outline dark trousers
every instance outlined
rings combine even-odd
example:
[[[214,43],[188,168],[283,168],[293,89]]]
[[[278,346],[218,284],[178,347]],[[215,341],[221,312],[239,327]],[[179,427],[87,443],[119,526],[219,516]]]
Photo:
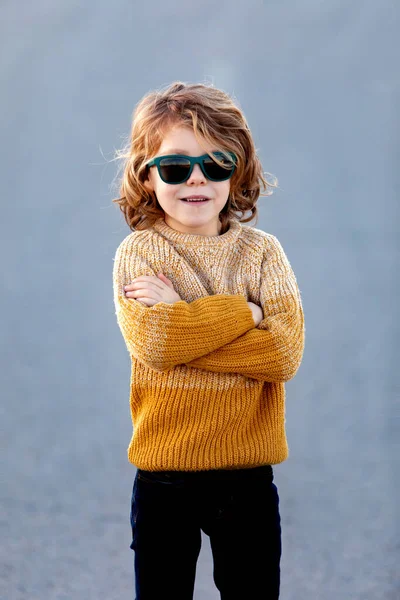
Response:
[[[132,543],[130,547],[135,553],[134,567],[135,571],[136,600],[160,600],[167,597],[176,600],[193,600],[193,595],[197,561],[201,546],[201,530],[209,536],[213,559],[213,578],[222,600],[275,600],[279,598],[281,545],[281,532],[278,491],[273,481],[273,472],[270,464],[260,467],[245,469],[186,472],[171,471],[157,472],[137,470],[133,486],[131,508]]]

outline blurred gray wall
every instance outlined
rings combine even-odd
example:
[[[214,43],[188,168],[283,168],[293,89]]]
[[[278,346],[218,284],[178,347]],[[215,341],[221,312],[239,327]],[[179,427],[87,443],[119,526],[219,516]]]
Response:
[[[109,161],[129,130],[133,108],[146,91],[177,80],[210,82],[235,96],[248,118],[265,169],[278,177],[280,188],[271,197],[261,198],[259,228],[278,236],[295,271],[303,299],[306,321],[306,345],[303,363],[295,379],[287,383],[287,428],[291,457],[275,469],[275,480],[280,493],[283,534],[282,599],[398,599],[395,565],[399,563],[399,422],[398,345],[399,193],[399,5],[396,0],[266,1],[139,2],[3,1],[0,6],[1,258],[1,367],[2,420],[6,452],[5,484],[2,488],[4,557],[1,584],[9,600],[133,598],[133,553],[130,549],[129,510],[134,471],[125,454],[132,430],[128,405],[130,364],[112,304],[112,261],[117,245],[130,232],[112,199],[116,164]],[[196,583],[196,600],[217,599],[208,539],[204,536]]]

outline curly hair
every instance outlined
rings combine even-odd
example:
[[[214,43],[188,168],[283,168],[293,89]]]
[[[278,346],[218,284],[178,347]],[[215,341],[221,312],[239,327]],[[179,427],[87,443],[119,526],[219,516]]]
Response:
[[[156,220],[165,215],[154,193],[148,191],[143,184],[148,175],[147,162],[155,156],[162,142],[163,137],[170,127],[179,124],[192,128],[200,145],[216,145],[223,151],[234,152],[237,158],[237,165],[230,182],[230,191],[228,199],[219,216],[221,223],[221,235],[228,230],[230,219],[236,219],[244,223],[257,219],[258,213],[256,204],[260,195],[265,196],[272,194],[271,188],[277,187],[277,180],[274,176],[272,182],[267,181],[257,154],[249,127],[244,114],[228,94],[208,84],[196,83],[187,83],[176,81],[165,88],[149,92],[137,104],[133,113],[130,137],[124,148],[116,151],[115,159],[122,159],[122,175],[119,185],[120,197],[111,201],[118,204],[130,229],[142,230],[151,227]],[[249,210],[251,214],[248,218],[244,216]]]

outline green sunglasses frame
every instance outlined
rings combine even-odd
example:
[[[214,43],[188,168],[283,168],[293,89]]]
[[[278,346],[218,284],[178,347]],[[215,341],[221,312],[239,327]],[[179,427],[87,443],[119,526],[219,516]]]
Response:
[[[147,167],[157,166],[159,175],[163,182],[172,185],[177,185],[185,182],[190,178],[195,164],[199,164],[202,172],[208,180],[217,182],[229,179],[233,174],[236,168],[237,158],[233,152],[226,152],[232,159],[234,164],[233,168],[227,171],[227,176],[222,179],[216,179],[209,177],[205,171],[203,163],[205,159],[213,158],[212,154],[206,154],[196,157],[178,154],[166,155],[154,158],[147,163]],[[172,183],[165,180],[162,175],[160,165],[161,160],[171,158],[184,158],[190,162],[190,167],[187,176],[181,181]],[[226,158],[225,154],[219,151],[212,153],[218,158]]]

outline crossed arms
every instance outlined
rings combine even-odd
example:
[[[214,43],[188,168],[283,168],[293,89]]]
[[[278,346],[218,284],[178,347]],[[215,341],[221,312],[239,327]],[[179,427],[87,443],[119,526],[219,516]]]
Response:
[[[138,360],[156,371],[167,371],[181,364],[220,373],[238,373],[261,381],[278,382],[286,381],[294,377],[301,363],[304,347],[304,318],[300,294],[295,277],[288,260],[277,238],[270,234],[266,240],[261,276],[260,301],[264,314],[263,320],[255,328],[252,313],[244,296],[224,294],[203,297],[189,303],[182,300],[172,304],[160,302],[148,308],[134,299],[125,297],[123,287],[131,278],[143,274],[143,256],[136,260],[141,247],[135,247],[135,255],[126,257],[127,248],[122,244],[117,251],[113,268],[114,297],[117,319],[128,350]],[[146,267],[147,274],[157,275],[155,271],[147,262]],[[125,266],[128,260],[130,267],[128,275]],[[139,270],[135,271],[135,261]]]

